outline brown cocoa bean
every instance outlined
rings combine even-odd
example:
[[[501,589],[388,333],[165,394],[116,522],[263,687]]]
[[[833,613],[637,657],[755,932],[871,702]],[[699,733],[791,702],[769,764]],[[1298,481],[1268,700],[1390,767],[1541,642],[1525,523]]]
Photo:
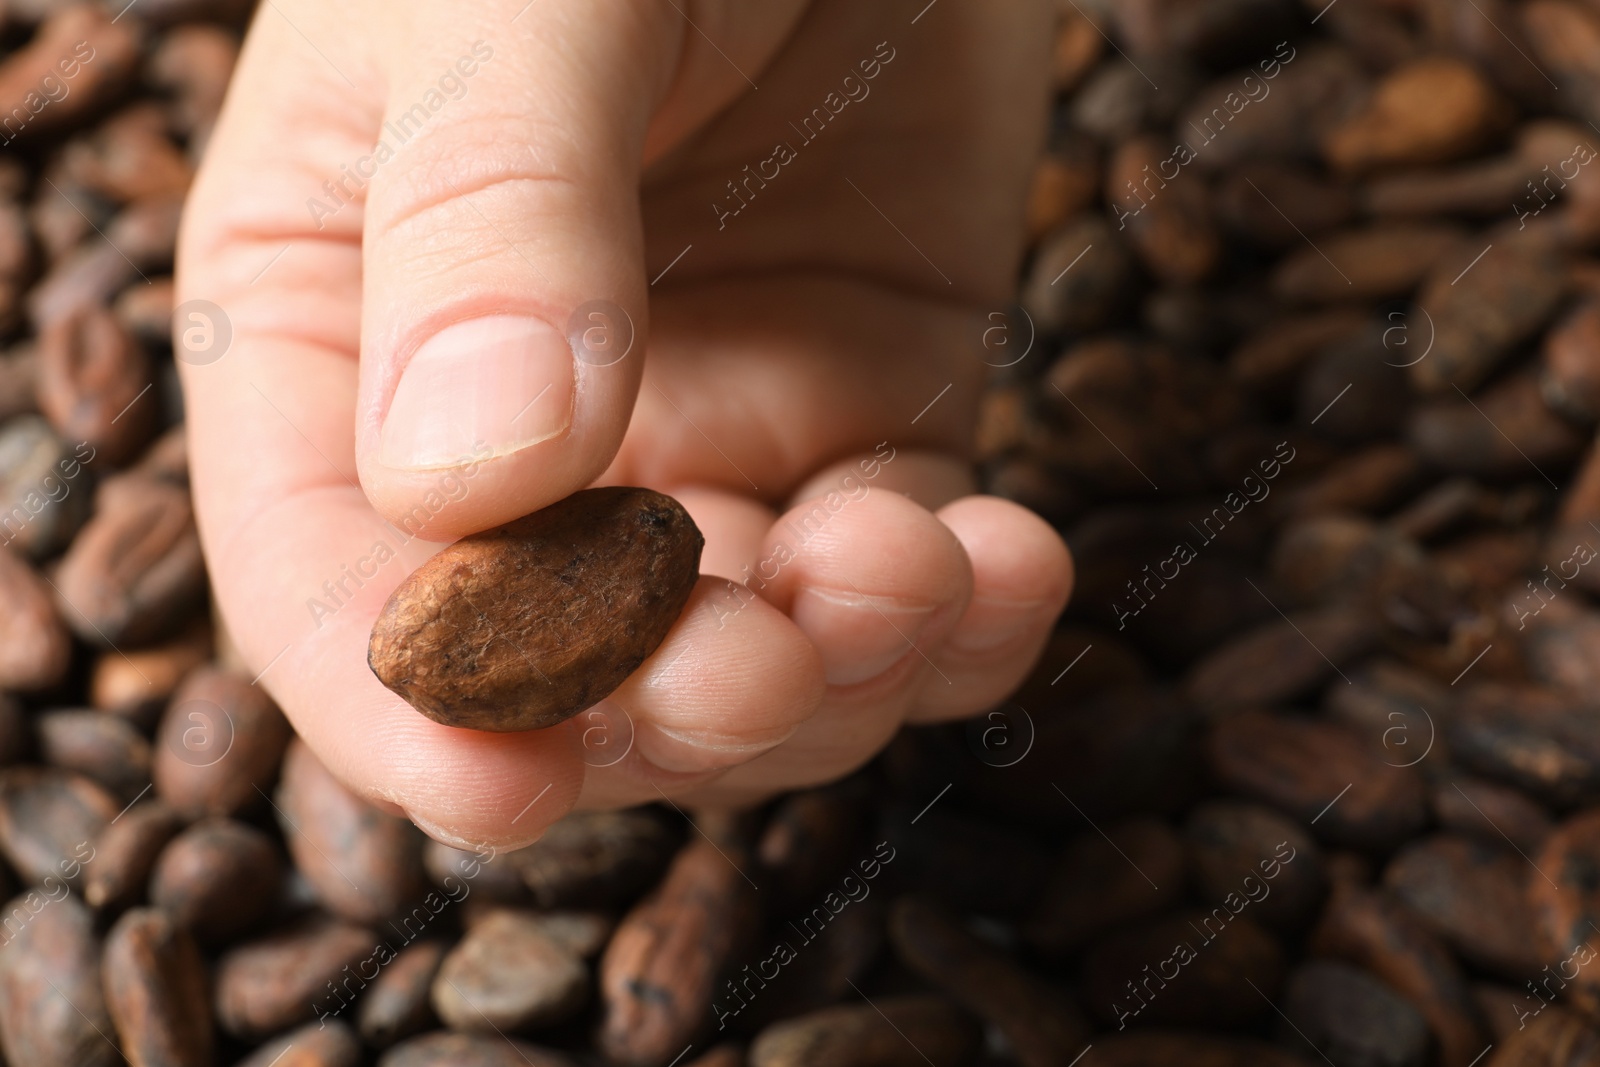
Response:
[[[1490,845],[1502,845],[1508,841],[1517,850],[1530,854],[1539,850],[1553,829],[1553,822],[1540,806],[1516,790],[1485,780],[1463,776],[1452,776],[1452,781],[1433,786],[1431,802],[1435,817],[1443,829],[1475,838]]]
[[[216,1017],[223,1030],[239,1038],[258,1040],[324,1013],[342,1010],[345,996],[358,992],[368,983],[359,968],[375,968],[378,938],[368,929],[315,913],[257,939],[232,947],[217,961],[214,980]]]
[[[152,366],[142,350],[107,309],[87,308],[58,317],[41,331],[39,345],[38,403],[63,439],[86,441],[114,465],[121,465],[134,456],[149,440],[159,420],[158,395],[149,390],[154,379]]]
[[[174,695],[163,716],[155,739],[154,778],[157,795],[181,814],[193,818],[205,815],[232,815],[258,803],[275,778],[293,730],[264,691],[236,673],[206,666],[189,675]]]
[[[1098,1036],[1080,1062],[1081,1067],[1169,1067],[1174,1064],[1183,1064],[1187,1067],[1308,1067],[1313,1062],[1261,1041],[1225,1038],[1198,1032],[1166,1032],[1143,1034],[1115,1034]]]
[[[1546,333],[1542,347],[1541,394],[1551,408],[1569,418],[1582,422],[1600,421],[1600,302],[1589,301],[1576,307]]]
[[[157,799],[133,805],[93,840],[94,862],[86,867],[81,889],[85,902],[98,912],[114,914],[142,899],[159,854],[182,827],[182,820],[167,805]]]
[[[415,1038],[393,1048],[380,1058],[378,1067],[573,1067],[572,1061],[558,1053],[517,1040],[499,1037],[439,1032]]]
[[[1423,458],[1438,467],[1461,474],[1500,479],[1551,465],[1564,465],[1577,457],[1585,443],[1583,435],[1548,407],[1532,374],[1519,374],[1491,386],[1473,401],[1451,396],[1414,409],[1406,434],[1409,443]]]
[[[126,720],[95,710],[59,710],[42,713],[36,720],[39,756],[45,763],[82,774],[99,783],[124,803],[130,803],[150,787],[152,758],[149,742]]]
[[[171,916],[157,909],[143,908],[127,912],[108,932],[103,959],[105,998],[123,1053],[132,1067],[209,1067],[213,1053],[213,1025],[207,1002],[207,978],[201,954],[186,930]]]
[[[1426,1020],[1405,1000],[1366,971],[1337,961],[1313,961],[1297,969],[1288,979],[1282,1009],[1291,1029],[1331,1062],[1381,1064],[1390,1067],[1419,1067],[1426,1062],[1430,1041]]]
[[[1279,161],[1257,161],[1246,164],[1222,176],[1213,196],[1213,209],[1221,225],[1258,245],[1279,250],[1300,243],[1308,235],[1315,235],[1351,223],[1356,210],[1355,197],[1347,187],[1327,181],[1305,167]]]
[[[45,419],[27,414],[7,421],[0,429],[0,541],[35,561],[53,555],[72,539],[88,514],[91,498],[82,472],[97,454],[85,443],[72,447],[61,441]]]
[[[4,904],[3,938],[0,942],[0,1049],[10,1064],[44,1067],[113,1067],[123,1060],[109,1035],[114,1032],[102,989],[99,943],[90,913],[71,895],[47,896],[33,890]]]
[[[765,870],[774,876],[765,880],[773,883],[776,901],[772,906],[781,912],[815,899],[865,842],[859,813],[872,801],[870,788],[864,779],[853,777],[829,786],[794,793],[780,801],[762,832],[755,854]]]
[[[101,483],[95,498],[95,514],[76,539],[58,568],[56,584],[64,618],[83,640],[100,645],[137,644],[169,635],[190,617],[204,597],[206,580],[190,499],[186,489],[128,473]]]
[[[72,651],[70,637],[56,609],[54,595],[47,582],[24,560],[8,549],[0,547],[0,601],[6,605],[0,614],[0,688],[28,691],[53,688],[66,676]]]
[[[1280,261],[1272,277],[1273,292],[1284,301],[1298,303],[1326,303],[1385,299],[1409,295],[1442,260],[1461,247],[1464,234],[1454,226],[1423,223],[1392,224],[1321,236],[1315,248],[1296,249]],[[1404,361],[1391,357],[1396,364]]]
[[[1242,895],[1251,898],[1251,919],[1275,930],[1299,929],[1311,919],[1326,890],[1326,874],[1321,853],[1313,838],[1297,823],[1263,806],[1229,801],[1212,801],[1191,810],[1184,829],[1185,853],[1197,896],[1206,904],[1224,904],[1231,895],[1236,902]]]
[[[1508,1035],[1493,1056],[1486,1061],[1487,1067],[1600,1067],[1600,1032],[1574,1014],[1555,1006],[1546,1006],[1524,1013],[1533,1015],[1524,1025]]]
[[[219,111],[239,49],[237,37],[222,28],[201,23],[178,26],[161,37],[147,65],[146,75],[152,84],[170,94],[169,123],[175,131],[188,137],[192,152],[206,143]]]
[[[1559,805],[1568,805],[1600,789],[1600,730],[1583,699],[1550,689],[1482,683],[1459,692],[1456,709],[1444,722],[1442,732],[1453,756],[1465,767]]]
[[[1296,517],[1306,517],[1336,512],[1381,513],[1411,495],[1424,478],[1424,466],[1416,453],[1405,446],[1379,444],[1355,453],[1331,467],[1316,479],[1290,493],[1281,504],[1284,511]]]
[[[1524,896],[1530,870],[1525,859],[1513,851],[1463,837],[1436,835],[1409,843],[1387,864],[1382,883],[1466,961],[1516,982],[1537,973],[1545,961],[1537,949],[1535,922]]]
[[[1558,0],[1534,0],[1520,8],[1521,24],[1538,62],[1552,71],[1572,110],[1591,120],[1600,118],[1600,63],[1591,45],[1600,43],[1600,20],[1581,4]]]
[[[132,286],[118,295],[112,308],[113,314],[126,333],[143,346],[156,346],[162,343],[170,343],[173,313],[175,304],[173,283],[170,278],[156,278],[147,285]]]
[[[937,986],[958,1003],[1002,1032],[1018,1061],[1026,1067],[1056,1067],[1078,1054],[1090,1028],[1064,990],[1053,989],[968,931],[954,914],[929,901],[902,897],[892,908],[889,931],[899,957],[907,966]]]
[[[1180,900],[1186,875],[1182,844],[1165,824],[1152,819],[1138,819],[1109,827],[1105,839],[1096,833],[1080,836],[1064,850],[1051,873],[1048,884],[1023,932],[1033,950],[1052,958],[1063,958],[1077,950],[1100,931],[1164,910]]]
[[[166,118],[160,106],[152,102],[134,104],[114,114],[94,130],[67,143],[59,159],[62,169],[79,185],[119,203],[155,196],[182,196],[187,192],[193,169],[168,134]]]
[[[1180,284],[1198,283],[1213,271],[1221,253],[1221,240],[1212,218],[1205,188],[1198,182],[1182,182],[1183,174],[1169,182],[1157,171],[1173,150],[1164,138],[1146,137],[1123,143],[1113,152],[1107,164],[1105,183],[1108,209],[1126,227],[1131,242],[1147,270],[1163,280]]]
[[[1283,397],[1288,395],[1302,368],[1314,354],[1326,345],[1354,335],[1369,326],[1369,317],[1358,310],[1346,308],[1331,308],[1284,318],[1256,332],[1233,351],[1228,360],[1230,376],[1248,390],[1264,398]]]
[[[1514,347],[1530,338],[1558,307],[1566,291],[1567,277],[1561,255],[1540,242],[1503,240],[1480,252],[1469,245],[1444,257],[1417,297],[1417,304],[1435,328],[1433,348],[1408,368],[1419,392],[1450,396],[1457,389],[1470,393],[1484,381]]]
[[[1335,879],[1335,888],[1311,941],[1312,952],[1346,960],[1367,970],[1403,996],[1426,1018],[1438,1045],[1441,1064],[1447,1067],[1468,1067],[1488,1043],[1477,1022],[1463,974],[1448,950],[1425,931],[1400,905],[1387,896]]]
[[[1540,956],[1547,961],[1557,961],[1556,966],[1539,976],[1545,992],[1535,994],[1542,999],[1552,999],[1558,992],[1591,1017],[1600,1009],[1600,975],[1585,965],[1594,959],[1600,939],[1591,925],[1600,915],[1600,897],[1591,874],[1600,855],[1600,809],[1582,809],[1560,825],[1533,859],[1534,874],[1526,880],[1527,892],[1538,926]]]
[[[422,864],[423,835],[409,821],[381,811],[347,790],[326,768],[308,746],[296,738],[284,755],[282,778],[277,792],[276,809],[292,859],[326,909],[354,922],[374,922],[394,914],[424,894],[426,877]]]
[[[536,844],[509,854],[508,861],[518,871],[540,907],[551,908],[581,905],[601,907],[626,903],[652,884],[666,867],[678,845],[679,836],[655,813],[645,808],[631,811],[572,813],[553,824]]]
[[[521,904],[530,900],[530,894],[509,854],[496,853],[492,850],[477,852],[459,850],[430,839],[423,843],[423,865],[434,886],[448,890],[463,882],[471,882],[473,896],[500,904]]]
[[[1262,997],[1275,998],[1285,969],[1279,944],[1247,916],[1220,905],[1211,911],[1180,912],[1144,927],[1105,935],[1089,948],[1084,958],[1084,995],[1089,1008],[1102,1022],[1120,1029],[1128,1025],[1243,1025],[1272,1012]]]
[[[1224,719],[1213,728],[1208,750],[1212,772],[1226,789],[1260,799],[1308,822],[1316,819],[1316,832],[1331,841],[1362,847],[1384,847],[1416,833],[1427,821],[1423,783],[1414,768],[1387,765],[1355,734],[1331,722],[1245,711]]]
[[[213,652],[213,634],[208,620],[197,619],[172,639],[147,648],[105,652],[96,657],[89,677],[89,700],[94,707],[126,717],[145,728],[153,725],[160,708],[166,705],[184,678],[211,659]]]
[[[580,1010],[589,997],[589,972],[580,959],[546,934],[537,920],[504,909],[477,923],[445,958],[431,986],[432,1006],[448,1027],[459,1031],[522,1032],[561,1021]]]
[[[0,770],[0,852],[18,874],[31,883],[58,886],[63,882],[76,884],[84,864],[93,860],[93,842],[121,807],[109,793],[85,777],[55,768],[20,766]]]
[[[1057,138],[1034,168],[1026,206],[1026,229],[1030,243],[1036,243],[1045,235],[1092,206],[1099,186],[1100,152],[1092,139],[1074,131]],[[1102,42],[1086,19],[1064,20],[1065,25],[1076,25],[1088,29],[1096,44]],[[1069,35],[1063,32],[1061,40],[1066,40]],[[1082,37],[1073,34],[1074,43]]]
[[[46,18],[30,42],[0,64],[0,101],[19,103],[32,94],[37,100],[42,80],[70,78],[71,90],[35,112],[25,124],[35,136],[74,125],[120,93],[136,67],[141,43],[139,30],[132,20],[121,21],[97,6],[71,3]],[[23,131],[8,131],[13,138]]]
[[[1368,613],[1359,609],[1338,607],[1311,613],[1302,613],[1262,625],[1220,647],[1193,667],[1187,686],[1188,696],[1209,712],[1284,703],[1304,694],[1337,672],[1340,665],[1371,649],[1378,640],[1378,627]]]
[[[749,1067],[910,1067],[916,1064],[964,1062],[978,1047],[982,1031],[968,1016],[943,998],[931,996],[880,998],[873,1003],[829,1008],[772,1025],[757,1036],[749,1049]]]
[[[360,1067],[365,1061],[360,1041],[348,1026],[336,1020],[323,1019],[269,1040],[250,1056],[239,1063],[238,1067]]]
[[[430,991],[448,948],[443,941],[425,941],[403,948],[380,974],[361,999],[357,1025],[362,1040],[372,1048],[384,1049],[427,1028],[437,1021],[430,1002]]]
[[[1098,214],[1085,214],[1068,221],[1042,238],[1021,293],[1021,303],[1039,330],[1048,333],[1080,332],[1102,327],[1130,306],[1137,268],[1132,254],[1121,236]]]
[[[711,1023],[719,976],[753,936],[756,920],[755,891],[735,864],[749,864],[749,858],[737,852],[730,857],[705,840],[695,840],[681,849],[658,888],[631,910],[620,923],[602,959],[599,986],[604,1008],[598,1044],[611,1060],[634,1067],[663,1067]]]
[[[1344,173],[1359,173],[1382,168],[1452,162],[1481,148],[1510,124],[1511,107],[1479,71],[1458,59],[1443,56],[1420,58],[1391,71],[1357,112],[1327,132],[1322,141],[1323,156],[1331,166]]]
[[[446,725],[503,731],[543,728],[562,722],[608,695],[658,647],[682,611],[697,580],[703,537],[678,502],[650,490],[610,487],[582,491],[535,514],[461,540],[423,564],[394,591],[374,624],[368,662],[381,681],[426,715]]]
[[[212,817],[198,822],[173,838],[158,855],[149,884],[150,902],[168,912],[204,945],[211,947],[232,943],[260,926],[276,908],[283,876],[282,861],[271,839],[251,826],[228,819]]]

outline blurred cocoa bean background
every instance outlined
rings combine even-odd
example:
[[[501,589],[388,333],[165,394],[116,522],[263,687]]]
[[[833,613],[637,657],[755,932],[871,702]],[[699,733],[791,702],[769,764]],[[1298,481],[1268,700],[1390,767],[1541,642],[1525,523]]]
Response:
[[[178,209],[220,104],[251,6],[243,0],[143,0],[131,10],[58,0],[0,4],[0,911],[0,1061],[13,1067],[500,1067],[900,1067],[1019,1064],[1023,1067],[1600,1067],[1600,121],[1600,3],[1567,0],[1059,0],[1054,117],[1032,183],[1017,306],[990,314],[972,355],[994,368],[974,446],[986,488],[1045,514],[1075,551],[1078,590],[1034,675],[1007,703],[971,723],[904,730],[870,767],[749,812],[646,810],[574,814],[516,853],[449,849],[349,793],[299,741],[265,692],[218,653],[187,483],[170,277]]]

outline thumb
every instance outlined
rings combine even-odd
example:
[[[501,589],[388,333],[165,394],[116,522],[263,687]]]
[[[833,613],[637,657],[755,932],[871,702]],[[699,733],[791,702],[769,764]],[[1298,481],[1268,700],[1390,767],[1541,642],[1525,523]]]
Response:
[[[355,160],[324,193],[363,186],[363,313],[356,444],[364,491],[382,514],[412,534],[443,540],[518,517],[593,481],[610,463],[626,428],[642,370],[646,308],[639,184],[643,147],[652,114],[671,82],[682,29],[654,4],[606,5],[603,19],[587,0],[539,0],[519,15],[524,0],[503,3],[416,6],[393,64],[383,122],[371,157]]]

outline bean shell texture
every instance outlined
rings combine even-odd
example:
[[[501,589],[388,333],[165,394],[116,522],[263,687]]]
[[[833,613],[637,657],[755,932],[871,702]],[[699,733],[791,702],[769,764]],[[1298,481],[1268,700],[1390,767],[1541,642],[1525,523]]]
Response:
[[[377,678],[423,714],[445,725],[500,732],[546,728],[564,721],[609,695],[657,648],[683,610],[697,578],[703,538],[684,508],[668,496],[641,488],[607,487],[581,491],[543,510],[458,541],[416,569],[390,596],[372,630],[368,660]]]

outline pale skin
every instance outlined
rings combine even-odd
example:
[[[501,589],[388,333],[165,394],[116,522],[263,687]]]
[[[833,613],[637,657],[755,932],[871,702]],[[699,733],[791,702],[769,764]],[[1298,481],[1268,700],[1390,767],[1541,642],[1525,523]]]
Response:
[[[573,806],[740,804],[837,777],[868,761],[903,723],[941,722],[991,708],[1028,673],[1072,587],[1071,561],[1059,536],[1029,511],[975,492],[966,457],[987,360],[982,334],[1010,299],[1021,248],[1021,201],[1047,118],[1051,15],[1044,0],[939,0],[877,0],[480,0],[471,4],[277,1],[261,6],[193,193],[179,245],[178,300],[211,300],[232,322],[231,347],[212,363],[183,366],[195,500],[218,603],[238,650],[323,761],[354,790],[452,845],[523,846]],[[386,597],[419,562],[453,539],[520,516],[594,483],[648,485],[681,499],[707,538],[699,587],[663,646],[592,716],[545,731],[495,735],[429,722],[377,682],[365,663],[369,630]],[[596,299],[625,309],[639,340],[609,366],[573,359],[565,334],[573,309]],[[789,525],[874,454],[892,457],[800,544]],[[430,99],[450,72],[445,99],[380,166],[366,160],[389,123]],[[779,140],[797,151],[735,217],[727,183],[771,157]],[[858,97],[809,142],[789,124],[848,92]],[[421,516],[423,535],[380,563],[372,546]],[[754,595],[727,587],[782,551],[791,553]],[[352,171],[369,174],[336,201],[323,185]],[[859,63],[892,53],[869,80]],[[483,444],[468,477],[457,462]]]

